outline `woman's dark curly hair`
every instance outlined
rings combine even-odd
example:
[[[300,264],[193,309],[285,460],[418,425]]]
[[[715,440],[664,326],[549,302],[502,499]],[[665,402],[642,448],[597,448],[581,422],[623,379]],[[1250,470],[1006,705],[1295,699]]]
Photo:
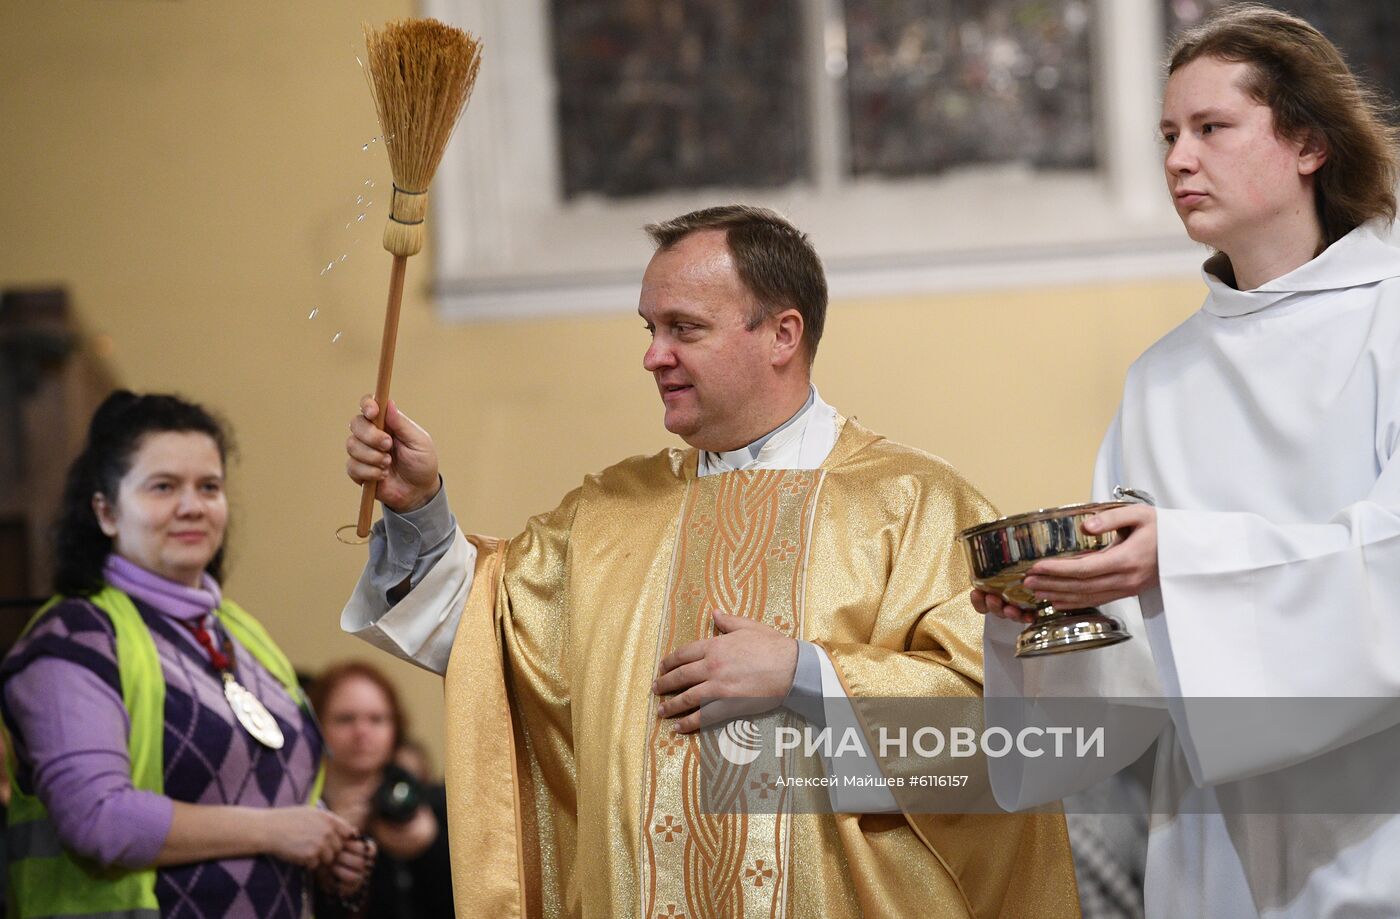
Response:
[[[86,596],[100,591],[104,587],[103,566],[112,546],[112,539],[102,532],[92,505],[94,495],[100,494],[115,503],[121,480],[130,469],[135,454],[146,434],[166,432],[193,432],[207,434],[215,443],[224,466],[233,447],[224,425],[205,408],[172,395],[156,394],[140,395],[121,389],[108,396],[93,415],[83,450],[70,467],[66,479],[62,507],[54,529],[54,592],[70,596]],[[224,552],[222,545],[205,570],[217,580],[221,580]]]

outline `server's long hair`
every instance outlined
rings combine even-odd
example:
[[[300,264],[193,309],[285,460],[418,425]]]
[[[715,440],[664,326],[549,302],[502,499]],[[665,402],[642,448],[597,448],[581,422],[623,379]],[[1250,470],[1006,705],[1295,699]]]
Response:
[[[1247,64],[1250,72],[1242,88],[1255,100],[1270,107],[1277,135],[1295,141],[1316,139],[1325,147],[1327,158],[1315,176],[1315,203],[1325,243],[1329,245],[1366,221],[1376,218],[1394,221],[1397,211],[1395,188],[1400,173],[1399,134],[1394,122],[1394,106],[1355,76],[1334,44],[1303,19],[1254,3],[1227,6],[1178,38],[1169,58],[1168,75],[1203,56]]]

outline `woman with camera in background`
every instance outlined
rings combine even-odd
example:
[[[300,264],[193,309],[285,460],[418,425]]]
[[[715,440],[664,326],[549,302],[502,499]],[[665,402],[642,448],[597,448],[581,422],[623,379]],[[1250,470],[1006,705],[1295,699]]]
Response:
[[[324,795],[327,806],[378,845],[368,887],[347,901],[318,896],[315,909],[318,919],[358,916],[380,919],[432,919],[453,915],[446,823],[446,800],[442,785],[429,785],[393,761],[405,738],[406,719],[394,687],[381,671],[369,664],[353,661],[332,666],[313,682],[309,694],[322,725],[329,755]]]
[[[326,882],[345,895],[361,882],[365,851],[348,822],[315,806],[323,741],[286,657],[256,620],[220,593],[228,508],[224,486],[229,435],[204,408],[174,397],[118,391],[105,399],[92,420],[84,450],[69,469],[55,543],[55,598],[36,615],[0,667],[0,709],[12,744],[8,763],[12,792],[7,826],[9,897],[16,919],[83,915],[124,917],[219,916],[229,919],[298,919],[307,915],[308,869],[323,869]]]

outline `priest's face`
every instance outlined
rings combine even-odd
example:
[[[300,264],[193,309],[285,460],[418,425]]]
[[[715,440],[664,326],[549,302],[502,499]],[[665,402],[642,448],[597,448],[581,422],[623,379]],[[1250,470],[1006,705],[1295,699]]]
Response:
[[[1313,221],[1313,175],[1323,162],[1314,145],[1284,138],[1276,134],[1272,110],[1244,90],[1250,65],[1207,56],[1182,66],[1169,78],[1164,92],[1161,131],[1165,149],[1165,174],[1175,208],[1190,237],[1228,254],[1258,247],[1260,240],[1295,230],[1295,223]]]
[[[722,451],[740,448],[770,430],[768,419],[779,385],[774,366],[776,323],[771,318],[752,324],[757,309],[754,297],[740,279],[723,230],[699,230],[654,255],[644,275],[638,310],[652,339],[642,365],[653,375],[663,403],[665,428],[699,449]]]

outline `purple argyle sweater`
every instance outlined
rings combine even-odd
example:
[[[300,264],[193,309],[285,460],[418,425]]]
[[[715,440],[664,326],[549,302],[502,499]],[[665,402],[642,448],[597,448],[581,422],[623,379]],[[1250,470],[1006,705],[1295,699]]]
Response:
[[[169,829],[169,805],[165,798],[131,788],[125,747],[128,719],[121,698],[113,629],[108,617],[85,600],[71,599],[54,606],[20,641],[0,666],[0,707],[15,744],[20,788],[39,795],[48,808],[64,844],[77,853],[109,863],[131,866],[149,864]],[[168,799],[196,804],[266,807],[306,804],[322,753],[322,741],[314,722],[245,648],[234,642],[238,678],[269,708],[287,739],[279,752],[263,747],[239,726],[223,696],[222,681],[180,620],[137,597],[132,597],[155,642],[166,684],[164,715],[164,791]],[[157,869],[156,891],[163,917],[186,919],[300,918],[306,915],[305,871],[265,855],[195,863]],[[43,757],[37,762],[30,751],[29,736]],[[124,777],[112,763],[127,763]]]

